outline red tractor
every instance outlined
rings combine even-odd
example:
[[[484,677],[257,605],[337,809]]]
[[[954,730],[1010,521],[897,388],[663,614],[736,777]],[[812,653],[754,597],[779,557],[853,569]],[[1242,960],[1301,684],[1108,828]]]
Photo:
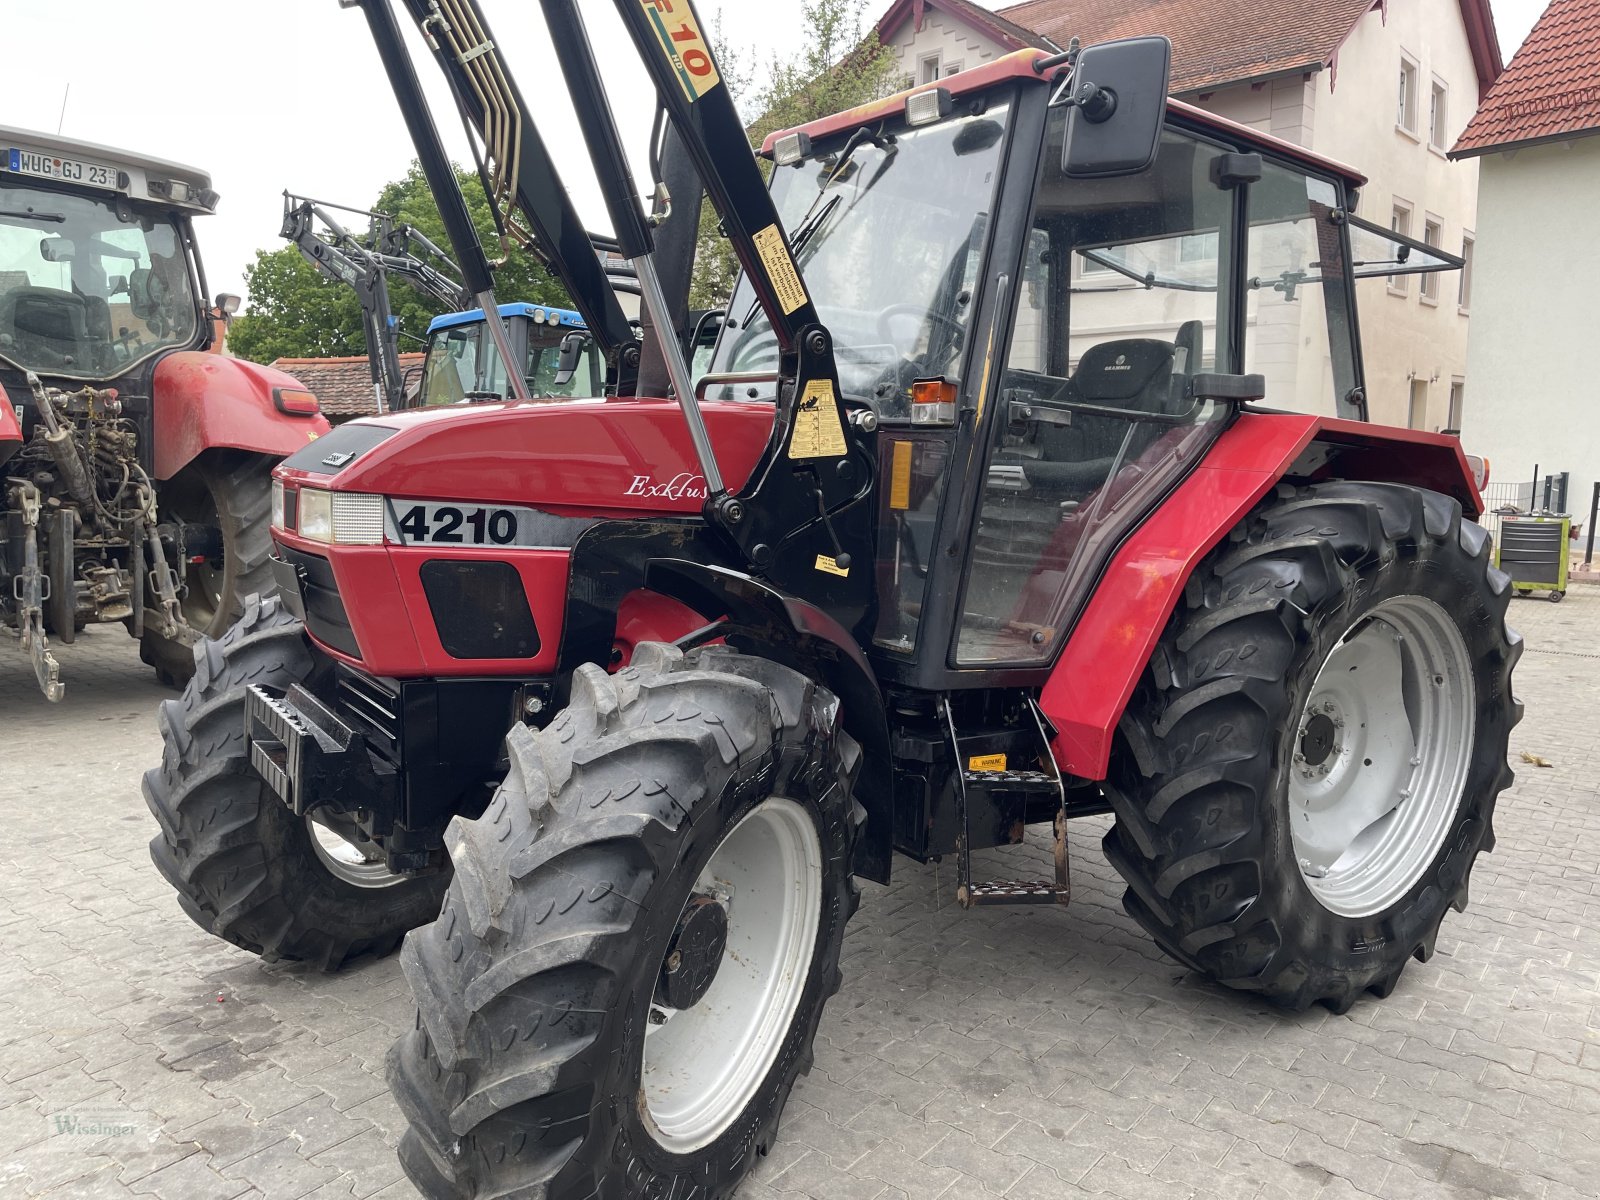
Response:
[[[221,354],[225,325],[239,298],[221,295],[209,305],[191,221],[214,211],[218,198],[208,175],[195,169],[124,151],[35,132],[0,128],[0,400],[0,622],[14,627],[46,697],[59,700],[64,688],[47,637],[70,643],[86,623],[122,622],[141,643],[141,655],[166,681],[182,684],[194,672],[193,643],[223,634],[242,613],[245,595],[270,591],[269,487],[273,464],[329,430],[314,396],[289,375]]]
[[[954,861],[962,905],[1067,903],[1069,819],[1114,813],[1103,849],[1127,882],[1126,909],[1172,957],[1197,973],[1284,1006],[1346,1009],[1431,953],[1446,908],[1460,905],[1504,787],[1519,637],[1506,627],[1507,580],[1491,566],[1478,495],[1455,439],[1367,424],[1355,294],[1358,277],[1449,268],[1441,252],[1355,219],[1355,172],[1166,97],[1169,45],[1157,37],[1050,56],[1030,50],[767,140],[768,187],[687,0],[617,3],[666,113],[658,165],[678,203],[660,224],[644,218],[572,0],[543,0],[551,35],[649,317],[642,349],[614,305],[482,16],[469,0],[407,0],[468,114],[487,132],[485,172],[565,279],[612,371],[603,397],[394,414],[345,425],[277,470],[273,532],[281,593],[203,649],[199,675],[161,714],[167,754],[144,784],[160,829],[151,850],[192,918],[240,947],[329,966],[398,943],[419,1018],[390,1056],[390,1083],[411,1124],[400,1150],[409,1177],[429,1196],[727,1197],[768,1146],[839,974],[858,876],[887,882],[892,854]],[[691,381],[678,349],[686,280],[661,269],[692,235],[702,183],[744,267],[707,377]],[[436,192],[452,206],[448,171],[387,0],[360,0]],[[1056,867],[1047,878],[995,881],[975,875],[974,854],[1051,825]]]

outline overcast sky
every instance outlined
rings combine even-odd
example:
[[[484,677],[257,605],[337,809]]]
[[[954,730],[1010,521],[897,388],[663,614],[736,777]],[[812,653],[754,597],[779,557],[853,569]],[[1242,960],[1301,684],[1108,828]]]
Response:
[[[211,291],[243,291],[243,270],[257,248],[277,248],[283,189],[337,202],[365,205],[415,157],[360,13],[328,0],[70,0],[26,5],[6,3],[9,53],[0,74],[0,121],[24,129],[56,130],[68,81],[62,134],[199,165],[210,171],[222,199],[217,215],[197,223]],[[544,43],[538,5],[531,0],[480,0],[505,57],[533,105],[578,207],[594,228],[606,223],[554,58]],[[608,66],[613,107],[631,150],[642,154],[651,118],[651,96],[611,3],[581,0],[591,37]],[[801,40],[801,0],[696,0],[708,23],[720,11],[729,40],[764,61]],[[1543,0],[1491,0],[1508,61],[1544,8]],[[413,37],[421,74],[452,150],[464,162],[469,156],[438,71]],[[647,186],[643,166],[635,166],[640,187]],[[999,0],[979,0],[991,9],[1005,7]]]

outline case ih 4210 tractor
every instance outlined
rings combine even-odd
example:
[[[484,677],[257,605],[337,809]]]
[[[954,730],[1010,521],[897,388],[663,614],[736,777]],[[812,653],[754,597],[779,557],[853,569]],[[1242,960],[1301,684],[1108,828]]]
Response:
[[[202,636],[220,636],[241,615],[245,595],[270,590],[269,488],[272,465],[329,429],[313,395],[287,374],[221,355],[222,331],[238,297],[209,306],[191,219],[213,212],[218,199],[205,172],[141,155],[35,132],[0,128],[0,622],[14,627],[47,698],[59,700],[64,688],[46,637],[68,642],[88,622],[123,622],[141,643],[141,654],[165,680],[181,684],[194,670],[192,646]]]
[[[642,362],[494,42],[471,0],[405,0],[485,140],[485,172],[562,274],[613,369],[605,397],[404,413],[345,425],[278,468],[273,533],[281,591],[204,649],[188,694],[164,707],[165,760],[146,776],[156,859],[196,921],[247,950],[332,965],[397,943],[420,1015],[390,1057],[390,1083],[410,1122],[400,1154],[417,1186],[435,1196],[727,1197],[767,1146],[833,991],[858,877],[886,881],[892,853],[954,860],[962,904],[1066,903],[1068,819],[1113,812],[1103,849],[1127,881],[1126,908],[1171,956],[1200,974],[1294,1009],[1389,993],[1412,956],[1425,960],[1490,831],[1516,705],[1506,579],[1492,568],[1476,490],[1454,439],[1365,424],[1356,279],[1451,266],[1437,251],[1357,221],[1353,172],[1166,98],[1168,43],[1156,37],[1051,56],[1030,50],[772,138],[769,190],[687,0],[617,0],[665,111],[659,170],[699,175],[744,266],[709,377],[690,383],[674,335],[686,282],[658,268],[697,224],[690,186],[657,230],[643,217],[573,0],[543,0],[550,32],[653,326]],[[459,202],[387,0],[360,0],[446,214]],[[1052,822],[1056,869],[1049,878],[994,882],[973,875],[973,853]]]

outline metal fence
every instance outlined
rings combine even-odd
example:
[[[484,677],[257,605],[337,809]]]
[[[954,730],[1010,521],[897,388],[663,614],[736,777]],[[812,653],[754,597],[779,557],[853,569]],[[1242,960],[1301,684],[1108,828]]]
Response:
[[[1491,482],[1484,491],[1485,510],[1482,523],[1498,544],[1502,515],[1508,513],[1526,513],[1532,508],[1535,485],[1531,480],[1522,482]]]

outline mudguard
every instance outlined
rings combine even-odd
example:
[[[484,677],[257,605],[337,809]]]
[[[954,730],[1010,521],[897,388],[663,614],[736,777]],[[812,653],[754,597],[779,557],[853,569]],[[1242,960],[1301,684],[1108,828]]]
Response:
[[[16,410],[5,397],[0,396],[0,464],[4,464],[23,444],[24,438]]]
[[[855,793],[867,812],[867,824],[856,850],[855,873],[882,884],[889,882],[893,804],[893,777],[888,727],[881,693],[864,654],[846,629],[820,608],[782,593],[748,575],[728,568],[680,559],[654,559],[645,568],[645,586],[710,617],[725,615],[729,623],[723,638],[740,651],[762,655],[808,674],[830,689],[842,703],[844,728],[861,746],[861,765]]]
[[[275,403],[275,389],[307,390],[298,380],[282,371],[231,357],[198,351],[179,351],[161,360],[155,368],[152,389],[155,436],[153,472],[157,479],[169,479],[206,449],[223,448],[251,451],[275,457],[284,457],[331,430],[321,413],[305,415],[281,411]]]
[[[1187,582],[1198,563],[1280,482],[1313,483],[1339,479],[1406,483],[1454,497],[1470,517],[1482,516],[1483,503],[1457,438],[1418,431],[1292,413],[1246,413],[1222,434],[1202,462],[1150,517],[1132,533],[1113,558],[1072,633],[1040,696],[1041,708],[1057,730],[1052,747],[1061,771],[1092,781],[1106,777],[1114,731]]]

